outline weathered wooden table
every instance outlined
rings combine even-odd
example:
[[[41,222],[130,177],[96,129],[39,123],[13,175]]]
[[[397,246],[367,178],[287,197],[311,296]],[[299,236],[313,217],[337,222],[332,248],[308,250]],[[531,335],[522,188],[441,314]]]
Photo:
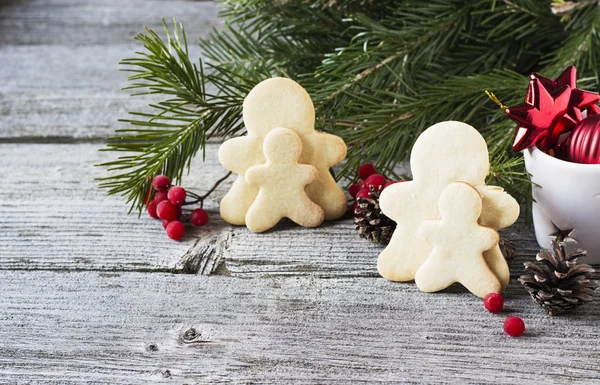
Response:
[[[117,71],[117,62],[134,51],[133,36],[145,25],[160,29],[160,18],[173,16],[185,23],[189,36],[199,36],[218,23],[215,5],[209,2],[130,0],[76,0],[42,1],[3,0],[0,4],[0,178],[3,188],[0,202],[0,383],[110,384],[191,383],[418,383],[585,384],[600,383],[600,303],[592,304],[566,317],[548,318],[516,281],[524,260],[532,259],[537,249],[528,225],[519,224],[503,234],[517,242],[518,258],[511,266],[513,277],[505,295],[508,311],[525,319],[528,329],[523,338],[508,338],[501,329],[504,316],[484,312],[481,301],[458,286],[440,294],[422,294],[411,284],[391,283],[378,276],[375,263],[380,248],[357,238],[349,219],[326,224],[317,229],[304,229],[285,223],[267,234],[253,235],[244,228],[233,228],[219,219],[217,202],[230,185],[223,185],[208,206],[212,218],[208,227],[191,231],[181,243],[168,240],[159,222],[126,214],[127,205],[99,190],[93,179],[104,171],[93,166],[111,156],[97,151],[128,110],[143,108],[144,100],[134,100],[119,90],[126,75]],[[224,172],[216,159],[218,143],[209,144],[207,163],[196,162],[184,185],[199,189],[206,188]]]

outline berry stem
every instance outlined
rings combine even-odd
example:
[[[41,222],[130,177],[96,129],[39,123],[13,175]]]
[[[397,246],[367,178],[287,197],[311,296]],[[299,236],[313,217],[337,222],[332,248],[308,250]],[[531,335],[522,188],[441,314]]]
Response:
[[[233,173],[230,170],[227,174],[215,182],[215,183],[204,195],[200,196],[194,193],[188,192],[188,196],[189,195],[195,198],[193,201],[187,201],[182,204],[182,206],[186,205],[190,205],[198,203],[200,203],[200,207],[203,208],[203,204],[205,199],[224,181]]]

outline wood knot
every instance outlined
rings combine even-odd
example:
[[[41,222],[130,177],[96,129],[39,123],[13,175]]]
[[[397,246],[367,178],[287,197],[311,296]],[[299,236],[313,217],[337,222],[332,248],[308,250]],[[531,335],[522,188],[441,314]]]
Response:
[[[201,333],[197,332],[195,328],[192,327],[187,330],[183,333],[182,339],[184,343],[189,343],[202,342],[201,339]]]
[[[161,372],[163,378],[170,378],[172,377],[171,373],[168,369]]]
[[[157,344],[155,343],[151,343],[147,345],[146,349],[151,352],[155,352],[159,350],[159,348]]]

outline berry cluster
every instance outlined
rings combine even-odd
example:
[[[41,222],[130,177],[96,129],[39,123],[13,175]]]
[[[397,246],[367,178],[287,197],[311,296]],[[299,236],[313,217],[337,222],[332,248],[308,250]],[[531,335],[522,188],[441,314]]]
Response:
[[[178,240],[182,238],[185,232],[185,227],[182,221],[182,207],[186,202],[187,195],[197,196],[194,194],[189,194],[183,187],[177,186],[172,186],[169,178],[164,175],[158,175],[153,180],[152,184],[155,191],[153,198],[147,204],[147,212],[153,218],[162,220],[162,224],[166,231],[168,237],[174,240]],[[208,221],[208,214],[203,208],[199,208],[192,211],[190,217],[190,222],[197,226],[204,226]]]
[[[503,325],[505,333],[513,337],[517,337],[523,334],[525,330],[525,325],[523,321],[520,317],[514,316],[510,316],[505,319],[504,325]],[[496,314],[501,312],[503,308],[504,302],[503,298],[500,294],[496,293],[489,293],[484,298],[484,307],[490,312]]]
[[[360,198],[370,198],[370,190],[372,186],[378,193],[390,185],[400,182],[404,182],[404,180],[392,180],[388,179],[383,175],[377,173],[375,166],[371,163],[366,163],[359,165],[358,174],[360,181],[349,186],[348,191],[351,196],[357,200]],[[357,206],[357,201],[355,201],[352,207],[352,213],[354,213]]]

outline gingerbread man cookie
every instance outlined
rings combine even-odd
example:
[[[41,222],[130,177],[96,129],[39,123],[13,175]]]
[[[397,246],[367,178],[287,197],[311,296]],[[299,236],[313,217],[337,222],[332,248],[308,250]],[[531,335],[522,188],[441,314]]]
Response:
[[[485,186],[485,179],[489,171],[489,157],[486,142],[479,132],[469,125],[461,122],[449,121],[431,126],[419,136],[412,149],[410,161],[413,177],[413,181],[391,185],[383,191],[380,198],[380,206],[384,214],[396,222],[397,227],[389,244],[378,257],[378,270],[383,277],[393,281],[409,281],[414,279],[416,272],[431,251],[431,245],[418,237],[417,230],[424,220],[439,218],[437,203],[444,188],[453,182],[462,181],[474,186],[482,194],[483,210],[479,223],[484,226],[497,230],[510,226],[519,216],[519,206],[515,199],[496,186]],[[505,288],[510,277],[508,267],[497,245],[484,254],[487,263]]]
[[[305,186],[319,178],[317,170],[314,166],[297,163],[302,151],[302,143],[299,137],[292,131],[286,128],[274,128],[265,137],[263,147],[267,163],[250,167],[246,172],[245,179],[249,184],[258,188],[258,192],[256,197],[246,213],[245,221],[248,228],[254,232],[263,232],[274,226],[284,217],[289,218],[301,226],[312,227],[320,225],[324,218],[324,212],[322,208],[310,200],[305,191]]]
[[[224,167],[238,174],[238,178],[222,200],[220,206],[221,215],[226,222],[237,225],[245,224],[246,213],[256,197],[259,189],[247,183],[245,179],[246,170],[255,165],[265,162],[262,146],[265,136],[275,127],[285,127],[295,132],[302,141],[302,153],[298,162],[312,165],[317,169],[318,175],[317,179],[306,187],[306,192],[311,200],[321,207],[325,213],[325,219],[330,220],[340,218],[347,211],[347,198],[330,174],[329,169],[342,161],[346,155],[346,146],[342,139],[334,135],[318,132],[314,130],[315,116],[314,107],[309,95],[298,83],[286,78],[271,78],[260,83],[252,89],[245,99],[243,106],[243,118],[248,135],[228,140],[219,148],[219,159]]]
[[[432,251],[416,272],[415,281],[421,291],[432,292],[444,289],[456,282],[463,284],[469,291],[482,298],[487,294],[501,291],[501,285],[498,279],[488,266],[483,256],[483,252],[497,246],[499,239],[497,232],[487,227],[481,226],[477,222],[482,210],[482,201],[478,191],[468,184],[460,182],[456,182],[449,185],[444,189],[440,197],[438,206],[441,218],[425,221],[419,228],[420,237],[432,245]]]

